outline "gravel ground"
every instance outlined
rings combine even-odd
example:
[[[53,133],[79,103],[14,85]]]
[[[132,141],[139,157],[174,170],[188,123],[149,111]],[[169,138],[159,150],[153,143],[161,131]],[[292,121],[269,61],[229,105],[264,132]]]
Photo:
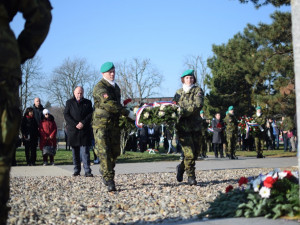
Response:
[[[237,188],[237,181],[242,176],[256,176],[262,173],[266,173],[272,171],[269,169],[263,169],[258,169],[219,170],[199,171],[196,172],[198,186],[189,186],[186,182],[178,183],[175,177],[175,173],[157,173],[117,175],[115,180],[116,182],[117,192],[109,193],[103,183],[100,174],[92,178],[80,177],[15,177],[11,178],[11,198],[9,204],[11,207],[8,223],[11,224],[122,224],[155,223],[195,219],[198,214],[206,210],[209,206],[208,202],[213,201],[220,191],[224,192],[226,187],[230,184]]]

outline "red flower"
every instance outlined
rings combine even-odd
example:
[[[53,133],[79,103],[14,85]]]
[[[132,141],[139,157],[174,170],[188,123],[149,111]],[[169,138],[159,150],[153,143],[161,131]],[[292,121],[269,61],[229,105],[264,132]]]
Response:
[[[273,177],[269,176],[264,180],[264,186],[270,188],[272,188],[274,183],[276,182],[278,178],[274,179]]]
[[[233,190],[233,186],[232,185],[228,185],[230,186],[227,186],[225,192],[227,193],[232,190]]]
[[[220,123],[218,123],[217,126],[217,128],[222,128],[222,124]]]
[[[123,105],[125,106],[133,100],[131,99],[127,99],[123,101]]]
[[[241,177],[238,182],[240,187],[242,185],[244,184],[247,184],[248,183],[248,179],[245,177]]]
[[[287,175],[286,176],[288,179],[293,176],[291,172],[291,171],[284,170],[285,173],[286,171]]]

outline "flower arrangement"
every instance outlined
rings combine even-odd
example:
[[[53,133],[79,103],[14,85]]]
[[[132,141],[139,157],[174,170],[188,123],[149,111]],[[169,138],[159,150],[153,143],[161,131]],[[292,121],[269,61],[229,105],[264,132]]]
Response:
[[[135,129],[135,125],[133,120],[132,120],[128,118],[129,117],[121,116],[119,120],[119,126],[120,128],[125,130],[127,131],[131,131]],[[127,99],[123,101],[123,106],[127,108],[128,110],[132,110],[135,106],[129,103],[133,102],[132,101],[132,99]]]
[[[256,122],[253,118],[245,116],[241,116],[243,117],[240,117],[238,122],[238,126],[241,131],[241,133],[247,136],[250,135],[254,135],[261,131],[260,130],[259,126],[255,126]]]
[[[156,102],[152,104],[147,104],[138,110],[137,115],[136,123],[137,127],[141,127],[143,125],[150,125],[154,124],[159,125],[159,124],[174,125],[177,121],[178,120],[181,113],[181,109],[179,106],[172,102]]]
[[[298,173],[285,170],[283,172],[277,169],[265,175],[260,174],[257,178],[251,178],[241,177],[238,182],[238,187],[234,189],[232,185],[227,186],[224,193],[220,192],[219,195],[214,202],[211,202],[208,210],[200,215],[200,217],[218,218],[223,217],[257,217],[262,216],[275,219],[282,216],[287,216],[292,217],[300,215]]]

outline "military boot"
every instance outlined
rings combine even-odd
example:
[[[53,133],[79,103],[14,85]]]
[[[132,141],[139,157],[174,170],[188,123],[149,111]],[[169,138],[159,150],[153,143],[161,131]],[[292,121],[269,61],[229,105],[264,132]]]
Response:
[[[258,153],[257,156],[257,158],[266,158],[261,154],[263,153]]]
[[[188,179],[188,183],[190,186],[197,185],[197,180],[196,182],[195,176],[189,176]]]
[[[107,180],[107,184],[108,192],[116,191],[115,184],[114,180],[109,180],[108,182]]]
[[[233,159],[238,159],[237,155],[236,157],[235,154],[231,154],[230,157],[230,159],[235,160]]]
[[[181,164],[179,164],[178,166],[177,164],[176,170],[176,174],[177,172],[176,177],[178,182],[182,182],[183,181],[183,177],[184,171],[181,166]]]

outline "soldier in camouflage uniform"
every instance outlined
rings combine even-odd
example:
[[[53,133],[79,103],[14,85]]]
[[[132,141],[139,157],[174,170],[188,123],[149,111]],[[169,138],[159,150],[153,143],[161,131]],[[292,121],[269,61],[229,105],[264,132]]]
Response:
[[[208,131],[208,127],[209,123],[208,123],[206,118],[204,116],[204,112],[202,109],[200,112],[200,115],[202,119],[201,135],[200,139],[201,137],[201,157],[203,158],[207,158],[207,145],[209,137]]]
[[[234,110],[233,106],[231,106],[228,108],[228,112],[224,120],[224,121],[226,124],[226,133],[227,147],[228,151],[226,154],[229,159],[237,159],[239,158],[235,156],[235,149],[237,140],[238,130],[238,122],[235,116],[234,115]]]
[[[46,37],[48,32],[51,21],[51,4],[46,0],[1,0],[0,3],[0,117],[1,119],[0,140],[0,223],[5,225],[9,209],[6,204],[9,198],[9,178],[11,158],[15,148],[15,143],[20,124],[21,115],[18,92],[18,88],[21,83],[21,73],[20,64],[33,57]],[[18,11],[22,13],[26,21],[25,28],[17,39],[9,26],[9,24]]]
[[[265,133],[266,117],[262,114],[260,105],[256,109],[256,114],[253,115],[253,118],[255,122],[259,125],[259,131],[256,133],[255,134],[254,138],[256,151],[257,153],[257,158],[264,158],[263,153],[263,149],[265,138]]]
[[[93,119],[92,123],[95,142],[95,151],[100,160],[100,172],[102,175],[104,184],[108,186],[108,191],[116,191],[114,179],[115,173],[114,169],[117,158],[120,154],[120,138],[119,117],[122,115],[127,116],[134,120],[135,116],[133,112],[128,110],[120,104],[121,96],[119,86],[114,82],[115,76],[115,68],[113,62],[106,62],[101,67],[101,71],[103,78],[96,85],[93,90],[94,104],[95,109],[93,115]]]
[[[202,119],[200,116],[200,111],[203,106],[204,96],[203,90],[199,87],[195,85],[196,79],[194,76],[194,70],[187,70],[182,74],[181,79],[183,86],[181,89],[177,90],[173,100],[179,105],[182,111],[180,112],[182,113],[178,123],[176,124],[176,128],[179,140],[182,146],[184,157],[183,161],[177,166],[177,178],[178,182],[182,182],[184,172],[186,171],[188,178],[188,185],[196,185],[197,183],[195,176],[195,162],[197,159],[200,152],[200,143],[201,131]]]

